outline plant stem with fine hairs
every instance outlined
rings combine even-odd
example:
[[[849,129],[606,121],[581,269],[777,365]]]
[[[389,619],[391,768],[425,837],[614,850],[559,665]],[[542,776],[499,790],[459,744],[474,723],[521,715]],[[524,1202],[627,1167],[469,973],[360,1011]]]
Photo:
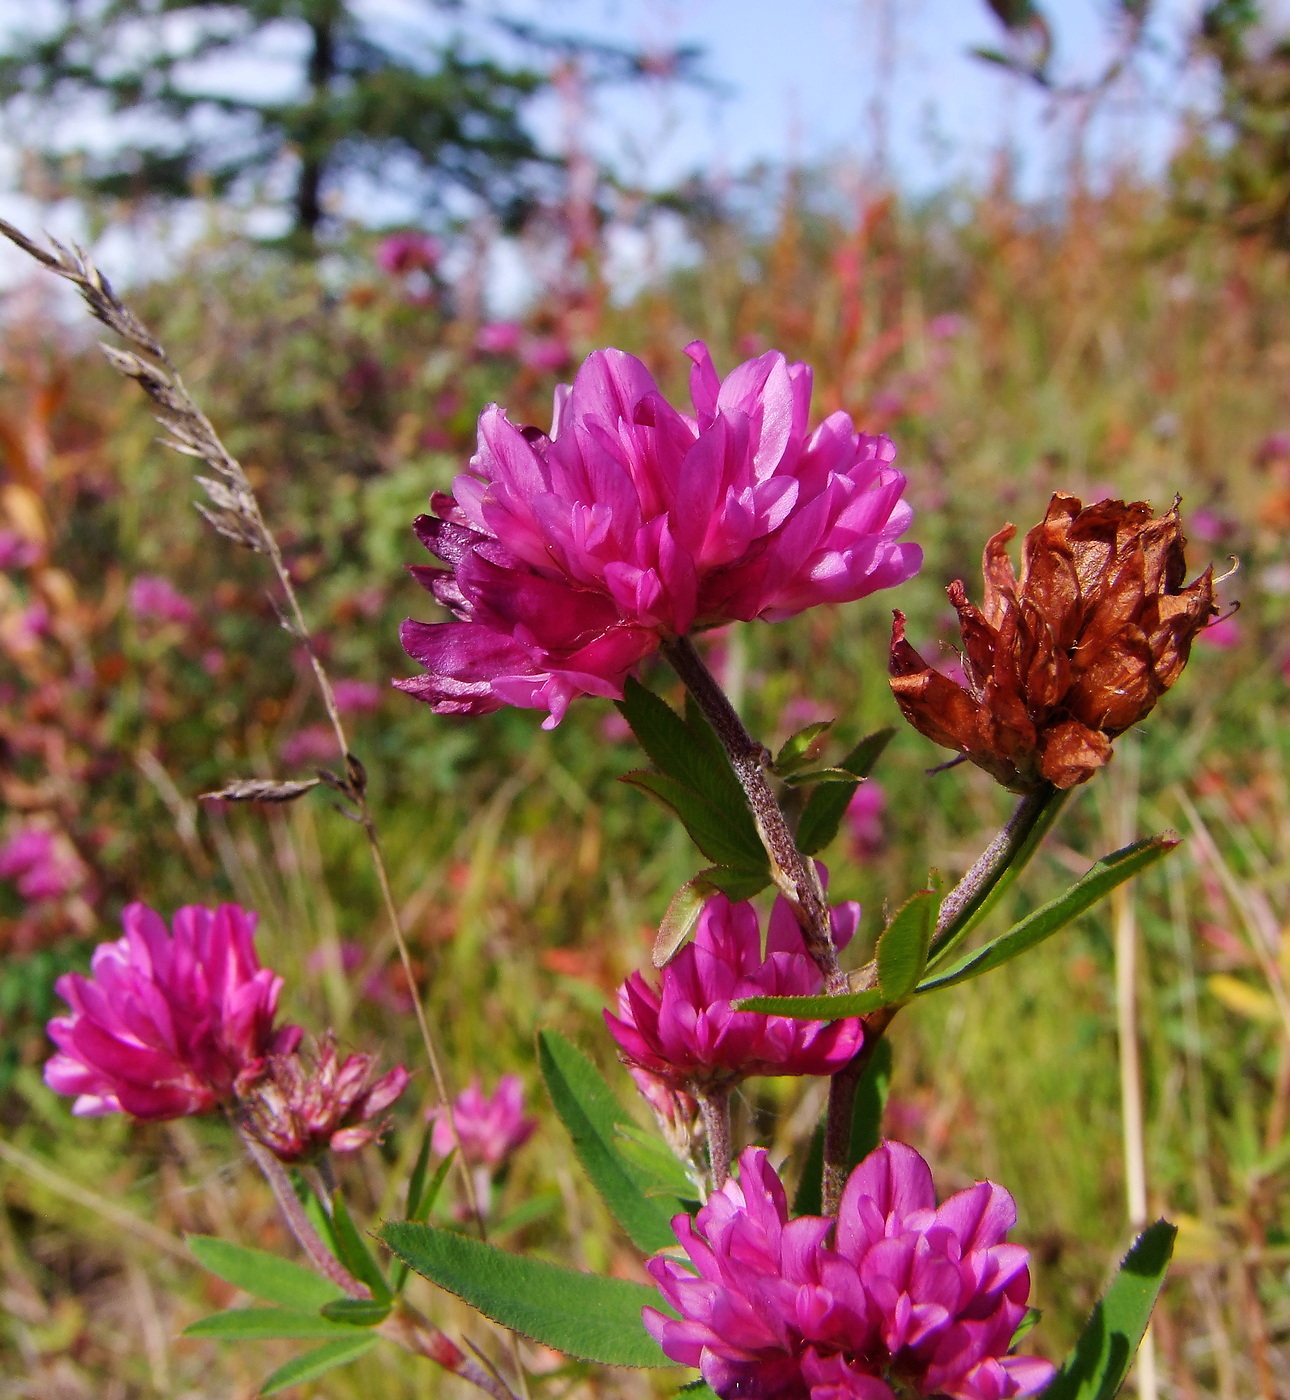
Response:
[[[793,911],[801,929],[806,950],[821,971],[828,994],[844,993],[849,987],[839,966],[823,889],[814,865],[798,851],[786,820],[763,771],[768,755],[764,747],[751,737],[734,708],[689,638],[684,636],[663,642],[662,650],[720,740],[746,796],[761,840],[768,854],[772,878]]]
[[[712,1189],[719,1190],[724,1186],[729,1176],[731,1159],[730,1084],[718,1084],[693,1091],[700,1107],[707,1137]]]
[[[899,1008],[887,1006],[864,1018],[865,1033],[863,1047],[851,1061],[831,1077],[826,1113],[821,1196],[823,1214],[836,1215],[850,1169],[850,1148],[856,1089],[885,1031]]]

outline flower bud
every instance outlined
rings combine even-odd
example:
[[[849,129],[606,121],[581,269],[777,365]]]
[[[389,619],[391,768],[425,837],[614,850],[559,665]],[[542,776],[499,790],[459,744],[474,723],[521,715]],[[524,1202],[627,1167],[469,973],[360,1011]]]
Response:
[[[928,739],[958,751],[1016,793],[1032,792],[1048,783],[1065,790],[1085,781],[1111,758],[1111,741],[1146,716],[1181,673],[1195,638],[1215,613],[1211,568],[1185,588],[1184,536],[1177,505],[1157,519],[1146,502],[1103,501],[1085,508],[1077,498],[1060,493],[1053,496],[1044,520],[1026,535],[1020,581],[1006,551],[1016,529],[1010,524],[989,539],[984,554],[985,596],[981,610],[972,605],[960,580],[946,590],[958,613],[962,638],[962,686],[927,664],[905,639],[905,617],[896,611],[890,654],[891,687],[904,716]]]

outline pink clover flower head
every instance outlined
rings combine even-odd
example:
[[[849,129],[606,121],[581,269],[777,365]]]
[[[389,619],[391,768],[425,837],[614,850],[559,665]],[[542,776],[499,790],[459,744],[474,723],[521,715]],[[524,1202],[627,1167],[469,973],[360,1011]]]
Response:
[[[869,859],[882,853],[887,844],[887,832],[884,818],[886,807],[885,791],[875,779],[867,779],[859,785],[847,808],[844,816],[852,852],[858,859]]]
[[[374,256],[378,269],[390,276],[407,276],[416,272],[432,272],[442,257],[442,248],[438,240],[427,234],[413,230],[406,230],[386,236],[377,245]]]
[[[574,695],[620,697],[626,676],[664,640],[738,620],[788,618],[816,604],[850,601],[909,579],[922,563],[919,547],[898,541],[912,519],[890,440],[858,433],[847,414],[836,412],[808,432],[811,370],[771,350],[719,379],[703,343],[690,345],[692,414],[681,414],[665,400],[642,362],[616,349],[595,351],[556,396],[551,434],[514,426],[496,404],[484,409],[469,472],[456,478],[452,496],[433,496],[434,515],[417,519],[417,535],[447,568],[413,567],[413,574],[457,620],[435,624],[406,621],[400,639],[426,674],[394,683],[442,713],[483,714],[507,704],[549,710],[547,728],[559,722]]]
[[[382,689],[370,682],[347,678],[336,681],[332,687],[337,707],[342,714],[355,713],[371,713],[379,708],[383,694]]]
[[[410,1074],[400,1065],[377,1077],[375,1057],[356,1053],[340,1058],[333,1035],[328,1033],[310,1058],[298,1052],[268,1056],[263,1076],[244,1094],[240,1114],[247,1129],[283,1162],[292,1163],[313,1158],[325,1150],[350,1152],[380,1138],[389,1128],[389,1120],[381,1117],[406,1089]]]
[[[43,552],[40,545],[15,531],[5,528],[0,528],[0,570],[7,571],[27,568],[39,561]]]
[[[482,353],[501,356],[514,354],[519,348],[523,335],[523,329],[519,323],[513,321],[490,322],[480,326],[476,333],[474,343],[477,350]]]
[[[495,1171],[510,1155],[527,1141],[537,1126],[536,1120],[524,1117],[522,1080],[516,1074],[505,1074],[499,1080],[493,1093],[487,1096],[483,1093],[478,1076],[454,1100],[451,1124],[442,1110],[434,1110],[427,1116],[433,1121],[432,1148],[437,1155],[446,1156],[459,1142],[462,1156],[467,1165]]]
[[[1008,1355],[1013,1335],[1026,1312],[1030,1286],[1027,1250],[1005,1241],[1016,1216],[1010,1193],[984,1181],[936,1205],[930,1168],[913,1148],[887,1140],[853,1170],[835,1220],[811,1215],[789,1220],[785,1190],[762,1148],[743,1152],[738,1176],[712,1195],[696,1217],[677,1215],[672,1227],[691,1264],[660,1254],[646,1266],[679,1321],[647,1306],[643,1323],[673,1361],[698,1368],[721,1400],[895,1400],[899,1396],[948,1396],[960,1400],[1008,1400],[1035,1395],[1047,1385],[1055,1368],[1040,1358]]]
[[[141,621],[152,621],[185,625],[195,620],[197,612],[190,600],[176,590],[167,578],[155,575],[138,575],[131,581],[127,596],[127,605],[133,617]]]
[[[13,880],[18,893],[23,899],[33,902],[62,898],[83,883],[84,869],[75,854],[46,829],[33,826],[24,826],[17,829],[0,848],[0,879]]]
[[[565,368],[571,360],[571,351],[569,345],[563,338],[556,336],[544,336],[528,339],[522,344],[520,350],[520,360],[527,367],[540,373],[555,372]]]
[[[657,989],[635,972],[618,989],[618,1015],[605,1011],[606,1024],[628,1066],[647,1071],[679,1089],[687,1090],[736,1081],[750,1075],[830,1075],[848,1062],[863,1046],[863,1024],[858,1017],[829,1022],[797,1020],[732,1009],[732,1001],[759,995],[815,995],[824,988],[821,973],[806,952],[799,927],[784,899],[777,899],[770,917],[764,957],[756,909],[747,901],[736,904],[720,893],[708,900],[699,917],[694,938],[663,968]],[[845,947],[858,925],[860,906],[849,902],[834,908],[831,915],[835,944]]]
[[[300,1041],[298,1026],[273,1027],[282,978],[261,967],[254,946],[256,916],[230,903],[215,910],[186,905],[175,913],[171,932],[160,915],[139,902],[123,910],[124,938],[97,946],[91,961],[91,976],[67,973],[54,984],[72,1012],[49,1021],[48,1032],[58,1049],[45,1066],[45,1082],[57,1092],[76,1096],[73,1113],[92,1117],[120,1110],[142,1120],[162,1120],[209,1112],[233,1099],[239,1086],[258,1077],[269,1054],[288,1054]]]

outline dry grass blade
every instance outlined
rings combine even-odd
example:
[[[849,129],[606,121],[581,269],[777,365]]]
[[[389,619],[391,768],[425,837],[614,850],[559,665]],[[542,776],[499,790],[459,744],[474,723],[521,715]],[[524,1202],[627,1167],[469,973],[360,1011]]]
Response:
[[[279,803],[293,801],[320,784],[319,778],[304,780],[289,780],[285,781],[250,779],[233,781],[221,789],[200,794],[201,799],[230,801],[235,802],[243,801]]]

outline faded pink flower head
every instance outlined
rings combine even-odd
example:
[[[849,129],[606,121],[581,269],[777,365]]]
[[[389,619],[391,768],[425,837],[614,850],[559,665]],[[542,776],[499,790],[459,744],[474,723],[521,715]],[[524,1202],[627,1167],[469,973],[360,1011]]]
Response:
[[[480,326],[475,336],[475,348],[482,353],[496,355],[510,355],[518,350],[523,334],[523,328],[519,323],[512,321],[491,322]]]
[[[500,1078],[491,1096],[484,1095],[477,1075],[453,1102],[451,1125],[442,1110],[432,1110],[427,1116],[433,1123],[432,1148],[437,1155],[446,1156],[459,1141],[462,1157],[467,1165],[495,1171],[510,1154],[526,1142],[537,1126],[536,1120],[524,1117],[522,1080],[515,1074],[505,1074]]]
[[[381,688],[367,681],[346,678],[334,682],[333,691],[336,704],[342,714],[353,713],[369,713],[378,709],[384,693]]]
[[[338,751],[335,734],[330,725],[322,722],[316,722],[304,726],[285,738],[280,745],[280,753],[284,763],[292,767],[336,760]]]
[[[959,1400],[1004,1400],[1035,1395],[1047,1385],[1055,1368],[1041,1358],[1008,1355],[1015,1330],[1026,1313],[1030,1286],[1027,1250],[1004,1242],[1017,1214],[1010,1194],[994,1183],[980,1182],[937,1206],[930,1169],[915,1149],[889,1140],[878,1147],[851,1173],[836,1220],[808,1215],[789,1221],[785,1190],[762,1148],[743,1152],[738,1177],[713,1194],[694,1219],[681,1213],[671,1223],[690,1265],[660,1254],[646,1264],[667,1303],[681,1315],[678,1321],[648,1306],[643,1311],[645,1326],[673,1361],[698,1368],[721,1400],[895,1400],[899,1397],[949,1396]]]
[[[376,245],[375,258],[377,266],[385,273],[392,276],[406,276],[415,272],[430,272],[436,267],[442,257],[442,247],[433,236],[413,230],[405,230],[385,237]]]
[[[54,984],[72,1012],[49,1021],[48,1032],[58,1049],[45,1066],[45,1082],[57,1092],[76,1096],[73,1113],[91,1117],[119,1110],[144,1120],[161,1120],[208,1112],[233,1099],[240,1079],[244,1085],[260,1074],[266,1055],[291,1053],[302,1035],[296,1026],[273,1027],[282,979],[260,965],[254,946],[256,915],[229,903],[215,910],[189,905],[175,911],[172,934],[159,914],[137,902],[123,911],[124,938],[95,948],[89,978],[69,972]]]
[[[640,973],[633,973],[618,990],[618,1015],[605,1011],[605,1021],[627,1064],[643,1069],[684,1090],[732,1082],[751,1075],[830,1075],[849,1061],[863,1045],[863,1024],[857,1017],[830,1022],[797,1020],[732,1009],[731,1002],[752,996],[815,995],[823,989],[822,975],[805,950],[800,929],[784,899],[777,899],[771,913],[764,958],[756,909],[748,902],[734,903],[719,893],[708,900],[699,917],[694,938],[662,970],[660,987],[651,986]],[[860,906],[849,902],[832,909],[833,937],[839,948],[849,942],[858,924]]]
[[[268,1055],[262,1076],[242,1096],[240,1115],[245,1127],[281,1160],[288,1163],[309,1159],[328,1149],[337,1152],[353,1151],[383,1136],[390,1121],[381,1117],[403,1092],[409,1081],[408,1071],[400,1065],[377,1077],[375,1056],[356,1053],[340,1058],[333,1034],[327,1034],[311,1057],[298,1052]]]
[[[13,880],[20,896],[26,900],[35,901],[61,898],[83,883],[85,871],[80,861],[66,843],[44,828],[24,826],[15,830],[0,848],[0,879]]]
[[[167,578],[154,575],[138,575],[131,581],[127,596],[127,605],[132,615],[139,620],[186,624],[191,623],[198,614],[190,600],[176,590]]]
[[[884,819],[886,804],[885,791],[875,779],[867,779],[859,785],[845,812],[845,823],[852,853],[859,860],[870,859],[882,853],[887,844],[887,831]]]
[[[626,676],[665,639],[739,620],[788,618],[815,604],[849,601],[903,581],[919,569],[921,550],[899,540],[912,517],[890,440],[859,434],[849,416],[838,411],[809,433],[810,370],[770,351],[719,380],[704,344],[690,345],[692,416],[668,405],[642,362],[616,349],[593,352],[570,386],[557,388],[552,433],[514,426],[495,404],[480,415],[478,450],[450,496],[436,494],[415,527],[420,539],[448,568],[413,567],[413,574],[458,620],[433,625],[407,620],[400,633],[405,648],[426,673],[395,684],[443,713],[485,714],[505,704],[548,709],[547,727],[559,722],[571,698],[581,694],[620,697]]]
[[[24,569],[39,561],[43,553],[43,549],[39,544],[16,532],[6,528],[0,528],[0,571]]]
[[[524,341],[520,348],[520,360],[527,367],[541,373],[555,372],[565,368],[573,356],[567,341],[558,336],[532,337]]]

